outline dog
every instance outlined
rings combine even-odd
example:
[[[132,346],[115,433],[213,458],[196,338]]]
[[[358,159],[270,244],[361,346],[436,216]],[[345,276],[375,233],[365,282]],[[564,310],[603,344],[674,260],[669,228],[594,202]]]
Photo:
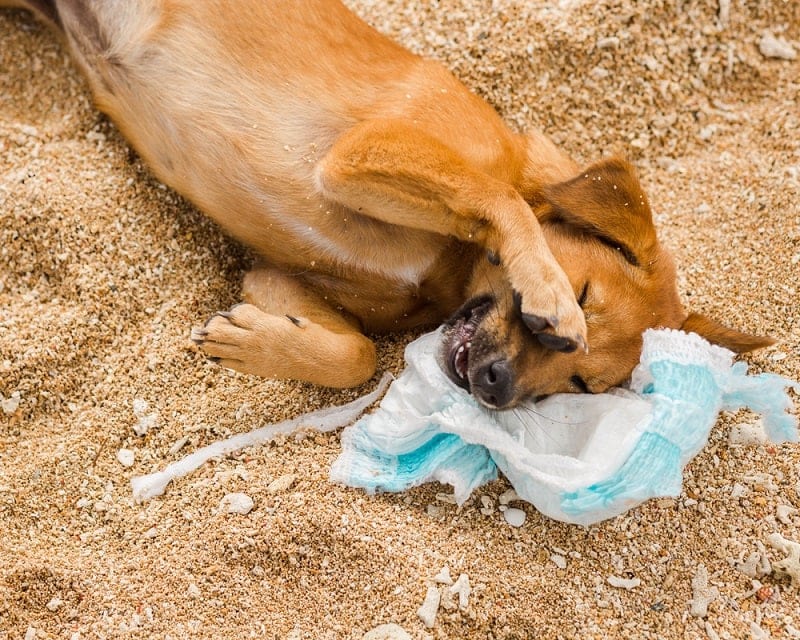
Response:
[[[658,241],[648,201],[630,164],[614,157],[582,169],[541,132],[513,133],[494,110],[439,64],[417,57],[370,27],[337,0],[235,0],[0,0],[2,6],[27,8],[59,32],[92,89],[97,106],[111,118],[154,173],[258,256],[243,281],[242,303],[212,316],[192,337],[204,353],[229,369],[270,378],[289,378],[337,388],[358,386],[374,376],[377,352],[369,334],[443,325],[440,359],[445,373],[489,409],[502,409],[558,392],[601,392],[626,380],[639,359],[644,329],[651,327],[682,328],[739,353],[770,345],[771,339],[741,333],[683,308],[678,295],[674,262]]]

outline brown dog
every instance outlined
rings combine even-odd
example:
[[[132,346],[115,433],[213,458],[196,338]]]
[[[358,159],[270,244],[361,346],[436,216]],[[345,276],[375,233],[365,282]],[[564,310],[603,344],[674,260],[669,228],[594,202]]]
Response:
[[[582,171],[541,133],[513,134],[494,111],[437,64],[420,59],[374,31],[336,0],[269,2],[261,0],[0,0],[0,5],[27,7],[58,29],[91,84],[98,106],[113,119],[158,177],[184,195],[232,235],[256,251],[262,261],[244,278],[243,303],[216,315],[192,336],[205,352],[226,367],[262,376],[292,378],[340,388],[368,381],[376,369],[374,344],[364,335],[446,322],[441,362],[448,375],[489,407],[507,408],[528,397],[568,391],[602,391],[625,380],[638,360],[642,333],[648,327],[683,327],[740,353],[772,342],[727,329],[701,316],[685,313],[678,298],[672,261],[657,240],[648,203],[630,166],[619,159],[602,161]]]

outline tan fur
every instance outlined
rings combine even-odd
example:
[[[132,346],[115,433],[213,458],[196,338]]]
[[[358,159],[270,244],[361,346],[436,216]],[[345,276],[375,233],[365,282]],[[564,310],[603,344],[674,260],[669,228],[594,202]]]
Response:
[[[486,405],[505,407],[531,395],[580,390],[576,375],[594,392],[624,380],[638,358],[642,330],[651,326],[680,327],[686,317],[677,296],[673,263],[657,242],[647,202],[628,164],[612,160],[583,172],[541,133],[513,134],[491,107],[470,92],[441,66],[413,55],[367,26],[336,0],[295,0],[288,2],[201,0],[56,0],[52,2],[5,2],[32,8],[63,30],[68,46],[89,80],[99,107],[111,117],[157,175],[262,258],[244,282],[244,304],[216,315],[193,336],[205,352],[227,367],[263,376],[294,378],[331,386],[353,386],[368,380],[375,371],[375,348],[364,334],[440,323],[473,296],[488,294],[493,303],[478,328],[453,320],[447,340],[471,338],[468,385]],[[764,341],[732,332],[738,351],[763,345]],[[715,337],[726,336],[707,321],[691,325]],[[505,388],[500,391],[494,374],[504,368]],[[577,300],[588,281],[588,295],[581,310]],[[500,266],[490,265],[486,254],[500,259]]]

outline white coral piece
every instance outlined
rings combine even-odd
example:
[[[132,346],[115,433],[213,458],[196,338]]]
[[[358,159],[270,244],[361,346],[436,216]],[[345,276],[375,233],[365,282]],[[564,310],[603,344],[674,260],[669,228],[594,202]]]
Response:
[[[774,548],[782,553],[787,554],[785,558],[771,563],[773,570],[779,573],[790,577],[792,586],[800,586],[800,543],[784,538],[780,533],[773,533],[767,538],[767,542]]]
[[[708,582],[708,571],[704,564],[700,564],[691,582],[693,593],[693,597],[690,603],[690,614],[695,617],[705,618],[708,614],[708,605],[720,596],[717,587],[709,587]]]

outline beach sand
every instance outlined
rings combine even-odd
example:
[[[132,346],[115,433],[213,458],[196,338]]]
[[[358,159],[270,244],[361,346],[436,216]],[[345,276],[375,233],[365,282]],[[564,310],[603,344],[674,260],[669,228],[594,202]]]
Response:
[[[800,638],[800,584],[770,569],[785,555],[767,542],[773,532],[800,543],[800,446],[730,443],[731,434],[757,422],[749,411],[722,414],[705,449],[687,466],[682,496],[652,500],[618,518],[586,528],[555,523],[520,502],[528,517],[518,529],[506,523],[497,500],[510,486],[502,479],[482,488],[461,509],[448,502],[449,487],[433,484],[398,495],[373,496],[328,482],[328,469],[340,450],[337,434],[287,439],[210,462],[143,505],[133,501],[128,481],[220,438],[356,397],[375,386],[338,392],[299,383],[261,380],[223,370],[205,359],[189,340],[190,329],[238,300],[241,277],[250,255],[152,176],[109,121],[93,108],[86,84],[55,37],[22,11],[0,10],[0,401],[0,638],[195,638],[358,639],[378,625],[395,622],[412,638]],[[652,204],[662,240],[676,256],[681,296],[688,307],[750,332],[772,335],[778,344],[746,358],[752,369],[800,379],[800,2],[603,1],[351,0],[352,9],[415,52],[441,61],[518,129],[540,127],[583,164],[617,152],[634,161]],[[440,607],[432,629],[423,624],[416,612],[443,566],[454,578],[466,573],[472,590],[465,609]],[[379,338],[379,371],[400,371],[408,334]],[[247,515],[220,512],[223,495],[244,492],[255,502]],[[775,58],[767,34],[781,41],[795,59]],[[145,435],[135,435],[134,426],[150,417],[155,423]],[[130,467],[120,463],[120,449],[134,454]]]

